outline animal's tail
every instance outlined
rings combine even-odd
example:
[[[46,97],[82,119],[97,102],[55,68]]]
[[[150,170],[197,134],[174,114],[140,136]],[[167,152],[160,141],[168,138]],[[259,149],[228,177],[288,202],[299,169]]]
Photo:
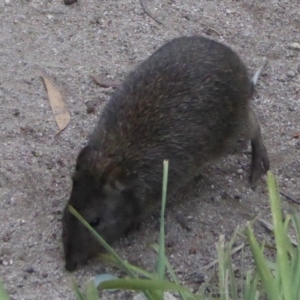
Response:
[[[264,64],[257,70],[252,78],[250,83],[251,95],[253,95],[255,90],[255,87],[257,83],[259,77],[264,67],[267,65],[268,61],[266,60]]]

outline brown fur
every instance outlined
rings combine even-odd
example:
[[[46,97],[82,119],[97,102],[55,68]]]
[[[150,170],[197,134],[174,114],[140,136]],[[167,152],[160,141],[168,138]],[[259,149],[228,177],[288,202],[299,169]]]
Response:
[[[269,167],[268,156],[260,134],[260,129],[254,114],[249,105],[252,94],[252,88],[246,68],[236,53],[221,43],[199,36],[177,38],[165,44],[146,60],[130,73],[120,88],[116,90],[105,106],[95,130],[90,139],[88,146],[83,149],[78,156],[72,191],[68,204],[72,204],[86,220],[110,243],[120,237],[130,228],[139,222],[150,206],[160,203],[162,180],[162,161],[169,158],[168,194],[172,194],[192,177],[202,165],[230,152],[234,147],[239,139],[252,140],[251,182],[254,183]],[[63,220],[63,238],[67,270],[74,270],[77,265],[84,262],[99,249],[98,244],[85,228],[65,208]]]

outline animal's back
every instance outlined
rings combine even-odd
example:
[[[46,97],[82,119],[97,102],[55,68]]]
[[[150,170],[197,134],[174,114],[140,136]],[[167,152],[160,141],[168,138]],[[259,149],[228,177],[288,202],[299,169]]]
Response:
[[[217,42],[201,37],[184,37],[170,41],[159,49],[144,62],[128,75],[121,87],[106,104],[97,127],[89,143],[99,149],[103,156],[102,162],[107,165],[110,161],[109,157],[116,158],[128,169],[135,172],[149,183],[161,182],[162,163],[163,159],[170,159],[169,186],[178,186],[186,180],[195,170],[205,162],[224,154],[238,136],[244,134],[248,117],[248,104],[250,96],[250,83],[245,66],[236,54],[229,48]]]

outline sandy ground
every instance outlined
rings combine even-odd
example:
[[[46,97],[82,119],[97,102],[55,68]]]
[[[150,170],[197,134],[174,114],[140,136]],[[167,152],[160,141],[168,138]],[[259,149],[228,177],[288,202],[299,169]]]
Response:
[[[246,62],[251,72],[257,69],[266,58],[269,62],[260,79],[253,105],[259,119],[270,158],[272,171],[278,175],[282,192],[299,199],[300,173],[300,142],[292,136],[300,130],[300,50],[289,48],[292,43],[300,43],[300,16],[299,1],[254,1],[155,0],[146,2],[150,9],[165,25],[159,25],[145,14],[138,0],[83,0],[69,7],[57,0],[1,0],[0,5],[0,102],[1,134],[0,155],[0,276],[12,299],[75,299],[70,282],[70,274],[64,270],[61,236],[61,213],[70,193],[71,183],[70,178],[78,151],[84,144],[112,90],[97,86],[89,75],[104,75],[109,79],[122,79],[129,70],[147,57],[167,40],[182,35],[203,34],[224,42],[232,46]],[[224,159],[204,169],[206,176],[195,181],[178,196],[182,202],[169,208],[167,216],[167,255],[183,283],[196,290],[207,273],[200,269],[216,257],[215,245],[221,232],[229,239],[236,226],[244,224],[260,211],[266,220],[270,218],[269,206],[264,179],[260,181],[256,190],[250,189],[247,181],[250,155],[239,154]],[[155,265],[155,254],[146,244],[157,241],[158,231],[156,222],[149,218],[140,230],[114,246],[122,257],[134,263],[152,270]],[[59,137],[55,138],[57,128],[40,75],[41,71],[50,78],[62,94],[71,115],[71,123]],[[107,269],[99,262],[93,261],[72,274],[81,285],[93,275],[108,271],[117,274],[115,269]],[[103,294],[103,299],[132,299],[132,293]],[[289,203],[284,197],[283,204],[285,212],[297,210],[299,206]],[[178,214],[185,216],[191,230],[187,230],[179,220]],[[262,239],[268,234],[258,224],[255,231]],[[95,106],[95,112],[91,113],[90,105]]]

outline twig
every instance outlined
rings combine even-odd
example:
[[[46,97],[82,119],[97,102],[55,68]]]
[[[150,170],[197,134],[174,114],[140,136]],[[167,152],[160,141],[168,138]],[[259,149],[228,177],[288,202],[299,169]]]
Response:
[[[209,25],[203,22],[199,21],[200,24],[206,27],[216,33],[221,36],[221,33]]]
[[[147,6],[145,5],[144,0],[140,0],[140,3],[145,13],[151,18],[159,24],[162,25],[164,25],[163,22],[162,22],[155,17],[154,16]]]
[[[300,205],[300,201],[293,198],[292,197],[285,194],[281,192],[280,191],[280,195],[284,196],[286,199],[290,201],[299,205]]]
[[[119,87],[121,85],[121,81],[117,80],[112,80],[106,79],[106,77],[105,76],[97,75],[90,75],[90,76],[95,82],[96,83],[100,86],[106,88],[110,87],[115,88]]]
[[[263,219],[259,218],[260,223],[268,230],[273,233],[274,233],[274,228],[273,224],[272,224],[269,222]],[[298,245],[297,240],[288,234],[288,236],[290,240],[290,241],[293,245],[297,247]]]

